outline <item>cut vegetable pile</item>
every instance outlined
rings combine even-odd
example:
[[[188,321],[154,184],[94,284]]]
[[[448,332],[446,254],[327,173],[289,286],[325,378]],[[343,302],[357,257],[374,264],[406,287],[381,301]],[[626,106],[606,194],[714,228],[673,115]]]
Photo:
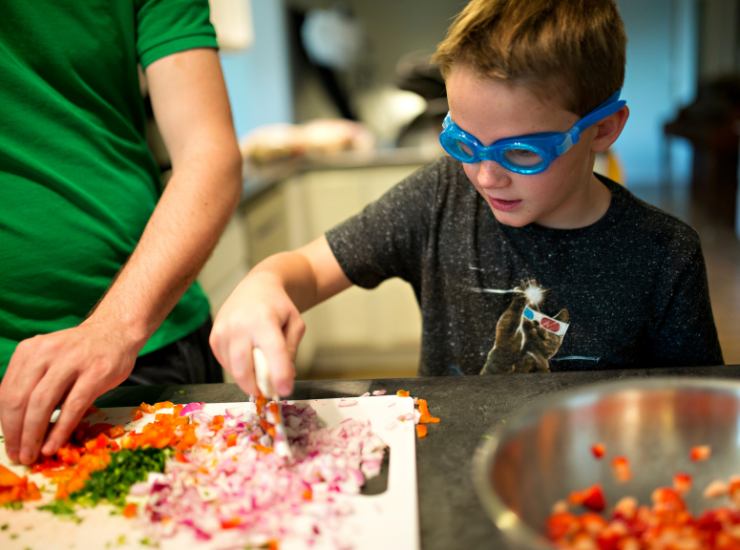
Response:
[[[617,501],[608,513],[609,504],[599,483],[571,493],[567,499],[556,503],[547,521],[547,536],[558,548],[576,550],[740,550],[740,477],[733,477],[728,481],[716,480],[703,490],[704,498],[730,497],[731,506],[719,506],[695,515],[688,509],[685,498],[692,489],[692,476],[684,472],[678,472],[673,477],[672,486],[658,487],[651,494],[652,505],[640,504],[633,497],[624,497]],[[612,472],[617,482],[623,483],[631,478],[627,457],[619,456],[612,460]],[[697,446],[690,449],[689,458],[695,462],[707,460],[712,455],[709,446]],[[601,459],[607,454],[604,445],[598,442],[591,447],[591,452],[596,459]],[[582,513],[570,508],[575,506],[585,509]]]
[[[293,456],[290,460],[274,452],[275,430],[269,421],[270,404],[260,398],[256,410],[242,406],[220,409],[221,415],[200,403],[177,405],[168,402],[139,406],[126,426],[83,421],[69,442],[54,455],[40,460],[30,471],[45,476],[56,488],[54,501],[36,504],[46,489],[0,465],[0,504],[17,508],[31,506],[74,519],[80,508],[107,502],[136,524],[136,530],[153,543],[185,535],[217,547],[278,548],[283,541],[299,540],[308,547],[320,542],[322,547],[352,548],[339,526],[354,511],[351,496],[359,493],[366,480],[380,473],[386,446],[372,431],[370,421],[347,418],[328,428],[307,403],[282,402],[283,421]],[[397,420],[421,425],[439,422],[422,399],[414,401],[418,408],[411,417]],[[349,399],[338,406],[350,406],[354,401]]]

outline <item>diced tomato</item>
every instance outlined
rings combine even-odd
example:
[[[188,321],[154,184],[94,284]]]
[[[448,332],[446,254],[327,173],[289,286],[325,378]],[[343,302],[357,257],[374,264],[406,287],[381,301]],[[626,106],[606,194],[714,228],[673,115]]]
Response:
[[[559,512],[550,515],[547,522],[547,531],[549,539],[557,541],[564,538],[575,531],[579,528],[579,523],[578,519],[574,514],[567,512]]]
[[[567,501],[563,500],[558,500],[553,504],[551,512],[554,514],[565,512],[569,512],[569,507]]]
[[[591,535],[598,535],[609,523],[599,514],[592,512],[586,512],[580,517],[581,527]]]
[[[704,498],[715,498],[719,497],[724,496],[728,493],[728,485],[724,481],[720,480],[714,480],[708,484],[703,493]]]
[[[691,460],[695,462],[707,460],[711,455],[711,447],[706,445],[701,445],[692,447],[689,455]]]
[[[597,443],[591,446],[591,452],[596,459],[600,459],[605,455],[606,449],[604,444],[602,443]]]
[[[602,512],[606,507],[606,502],[603,490],[600,484],[596,484],[580,491],[575,491],[570,494],[569,500],[572,504],[581,505],[595,512]]]
[[[653,506],[652,510],[659,524],[672,523],[685,519],[687,515],[685,502],[679,493],[674,489],[670,487],[659,487],[653,491],[652,496]]]
[[[678,472],[673,477],[673,487],[679,494],[684,495],[691,489],[692,483],[692,476],[684,472]]]
[[[623,456],[618,456],[613,459],[611,464],[612,468],[615,478],[618,482],[623,483],[630,480],[632,476],[629,462],[627,458]]]
[[[600,513],[604,509],[605,501],[603,493],[598,485],[572,492],[569,497],[571,503],[582,505],[590,510],[579,515],[569,513],[559,500],[547,520],[547,535],[561,550],[740,550],[740,476],[732,477],[727,484],[717,479],[704,492],[708,494],[713,486],[717,495],[727,494],[733,499],[733,505],[710,510],[693,517],[682,496],[691,489],[692,477],[683,471],[674,474],[673,487],[659,487],[652,492],[652,506],[639,505],[633,497],[624,497],[617,502],[609,519]]]
[[[728,495],[737,508],[740,504],[740,477],[732,477],[729,482],[727,488]]]

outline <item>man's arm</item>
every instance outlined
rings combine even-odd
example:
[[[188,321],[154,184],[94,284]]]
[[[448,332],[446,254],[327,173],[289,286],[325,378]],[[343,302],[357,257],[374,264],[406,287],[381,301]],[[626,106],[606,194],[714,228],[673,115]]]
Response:
[[[27,464],[35,460],[44,438],[50,416],[56,405],[63,401],[61,415],[43,447],[44,454],[52,454],[68,437],[87,409],[98,396],[125,380],[132,368],[139,350],[168,314],[194,279],[213,248],[238,201],[241,163],[232,123],[228,100],[216,51],[200,49],[170,55],[151,64],[146,70],[155,116],[172,161],[172,176],[135,250],[104,297],[89,317],[77,327],[29,339],[20,343],[10,362],[0,390],[0,412],[8,456]]]

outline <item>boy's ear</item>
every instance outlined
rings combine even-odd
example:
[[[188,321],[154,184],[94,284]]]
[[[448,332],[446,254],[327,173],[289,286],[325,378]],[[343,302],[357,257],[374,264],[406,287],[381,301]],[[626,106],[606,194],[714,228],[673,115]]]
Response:
[[[610,146],[614,143],[621,133],[629,116],[629,107],[623,106],[620,110],[607,117],[595,125],[596,131],[591,147],[594,152],[604,152],[608,150]]]

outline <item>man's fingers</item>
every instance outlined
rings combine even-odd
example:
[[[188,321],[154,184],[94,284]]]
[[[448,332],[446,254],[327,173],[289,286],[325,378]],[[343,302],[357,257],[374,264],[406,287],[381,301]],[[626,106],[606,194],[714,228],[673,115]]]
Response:
[[[22,429],[23,419],[25,412],[27,400],[23,399],[19,399],[12,402],[4,401],[0,413],[0,420],[2,423],[2,428],[6,452],[10,460],[17,463],[20,459],[20,444]]]
[[[93,403],[97,395],[95,384],[86,384],[81,377],[72,388],[63,403],[61,409],[61,413],[57,421],[54,425],[42,449],[42,453],[47,456],[56,452],[68,439],[83,417],[86,412]]]
[[[53,371],[49,370],[37,384],[30,396],[23,423],[20,456],[20,462],[24,464],[30,464],[36,460],[39,451],[46,435],[52,413],[57,403],[59,403],[73,382],[74,371],[67,371],[66,376],[60,377],[59,370]]]
[[[21,442],[23,426],[30,395],[39,380],[44,374],[46,368],[43,364],[37,365],[30,364],[26,359],[28,355],[24,352],[28,343],[21,342],[18,346],[8,365],[5,376],[0,385],[0,420],[2,427],[6,452],[11,461],[20,462]]]

